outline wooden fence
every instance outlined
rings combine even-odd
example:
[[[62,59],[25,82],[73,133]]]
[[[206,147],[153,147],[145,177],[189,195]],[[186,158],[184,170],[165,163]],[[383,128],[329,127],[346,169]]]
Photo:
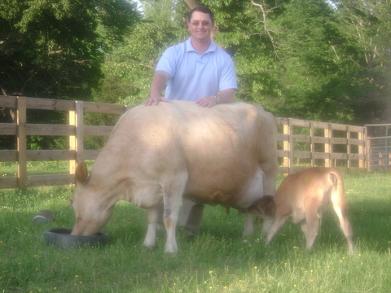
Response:
[[[85,138],[92,136],[100,136],[105,138],[109,135],[113,125],[88,125],[85,118],[88,113],[101,113],[115,115],[116,118],[125,111],[126,107],[114,104],[24,97],[20,96],[0,96],[0,111],[12,111],[17,114],[14,122],[6,123],[0,123],[0,139],[5,136],[16,138],[16,149],[10,150],[0,149],[0,188],[5,188],[73,184],[76,162],[82,160],[92,160],[96,158],[98,151],[85,148]],[[279,127],[279,134],[278,143],[281,172],[289,172],[297,167],[314,166],[342,166],[348,168],[366,168],[366,144],[365,127],[285,118],[277,118]],[[68,142],[67,149],[33,150],[27,148],[27,139],[33,136],[64,136]],[[27,167],[30,161],[69,161],[68,173],[42,174],[30,174]],[[64,112],[67,122],[62,124],[43,124],[30,122],[28,112],[36,110]],[[8,162],[17,163],[16,174],[4,176],[1,169]]]
[[[367,157],[366,128],[360,126],[322,122],[287,118],[277,118],[279,126],[279,136],[278,143],[280,163],[281,168],[284,173],[288,173],[297,168],[312,166],[339,167],[350,168],[367,168]]]

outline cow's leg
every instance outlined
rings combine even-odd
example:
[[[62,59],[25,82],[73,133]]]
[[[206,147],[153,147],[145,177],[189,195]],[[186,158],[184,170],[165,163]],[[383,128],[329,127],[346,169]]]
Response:
[[[196,203],[191,209],[185,227],[187,231],[188,231],[190,235],[194,235],[198,233],[200,228],[202,217],[203,215],[204,205],[199,203]]]
[[[155,246],[156,242],[156,235],[157,225],[158,225],[160,221],[159,216],[161,216],[160,209],[161,211],[161,206],[159,205],[148,209],[147,211],[148,215],[148,226],[147,231],[144,242],[144,246],[148,248],[152,248]]]
[[[264,162],[260,164],[260,168],[262,169],[263,173],[263,195],[266,196],[274,196],[276,191],[276,179],[278,172],[277,155],[276,153]],[[271,149],[276,150],[276,146],[270,144],[269,149]]]
[[[191,210],[196,203],[192,200],[185,198],[183,198],[182,204],[179,215],[178,221],[178,225],[182,227],[185,227],[188,219],[191,212]]]
[[[202,218],[203,214],[204,205],[193,201],[188,199],[184,199],[183,202],[183,206],[181,207],[179,223],[180,226],[183,226],[190,235],[194,235],[198,233],[200,228]]]
[[[182,201],[183,194],[188,177],[186,172],[177,175],[173,178],[167,179],[163,185],[164,214],[163,214],[165,229],[166,229],[167,237],[165,247],[165,252],[172,253],[177,253],[176,230],[176,226],[179,212]]]
[[[270,217],[267,216],[263,218],[262,229],[262,234],[263,236],[267,236],[268,231],[271,229],[273,223],[273,219],[274,218]]]
[[[243,237],[245,237],[253,235],[255,228],[254,230],[255,215],[251,214],[252,213],[248,213],[245,215],[245,219],[243,233]]]

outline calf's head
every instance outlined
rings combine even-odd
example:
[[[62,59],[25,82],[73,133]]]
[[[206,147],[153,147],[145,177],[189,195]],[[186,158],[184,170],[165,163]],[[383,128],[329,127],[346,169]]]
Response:
[[[92,235],[98,232],[107,222],[112,212],[112,205],[108,204],[103,191],[90,180],[87,168],[84,162],[81,162],[76,169],[76,187],[72,201],[72,205],[75,217],[75,222],[71,234],[74,235],[84,235],[82,236]]]
[[[264,196],[253,204],[249,209],[249,212],[254,214],[259,217],[263,219],[271,219],[274,217],[276,208],[274,198],[275,197],[266,195],[267,196]]]

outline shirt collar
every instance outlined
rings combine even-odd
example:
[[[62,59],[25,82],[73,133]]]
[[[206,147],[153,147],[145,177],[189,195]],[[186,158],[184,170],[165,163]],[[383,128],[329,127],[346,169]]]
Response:
[[[186,52],[197,52],[194,48],[191,43],[191,39],[189,38],[188,38],[185,43]],[[207,53],[216,51],[217,47],[216,43],[212,40],[207,50],[201,54],[205,54]]]

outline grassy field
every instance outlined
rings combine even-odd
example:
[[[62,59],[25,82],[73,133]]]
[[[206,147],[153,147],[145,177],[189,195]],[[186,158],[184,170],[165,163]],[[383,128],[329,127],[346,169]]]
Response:
[[[196,292],[390,292],[391,284],[391,174],[377,173],[346,174],[345,182],[350,209],[349,214],[355,236],[356,254],[348,256],[345,242],[332,213],[326,213],[320,235],[311,253],[303,250],[304,240],[299,227],[287,224],[268,248],[259,234],[245,241],[241,237],[243,217],[234,210],[227,213],[222,207],[207,207],[200,235],[190,240],[182,230],[178,232],[179,253],[175,256],[164,255],[164,231],[160,233],[156,250],[146,250],[142,245],[146,224],[144,211],[122,201],[115,207],[113,216],[104,231],[112,238],[106,247],[63,250],[46,246],[42,239],[43,231],[55,227],[72,227],[73,215],[68,203],[73,189],[64,187],[37,188],[24,191],[12,190],[0,190],[0,292]],[[51,209],[56,215],[55,221],[47,224],[32,223],[32,216],[41,209]]]

